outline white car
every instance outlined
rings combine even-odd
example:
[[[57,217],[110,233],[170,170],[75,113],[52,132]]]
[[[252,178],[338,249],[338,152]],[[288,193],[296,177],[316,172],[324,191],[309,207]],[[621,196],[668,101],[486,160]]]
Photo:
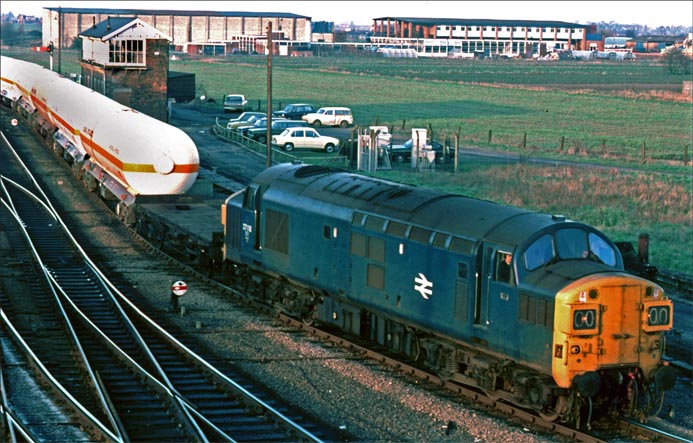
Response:
[[[317,149],[323,150],[328,153],[332,153],[336,150],[340,143],[339,139],[333,137],[320,135],[315,129],[307,127],[293,127],[285,129],[281,134],[272,137],[272,144],[280,147],[289,152],[296,148]]]
[[[315,127],[326,126],[339,126],[343,128],[353,124],[353,117],[351,109],[344,107],[324,107],[319,109],[314,113],[310,113],[303,116],[302,119]]]
[[[235,94],[231,94],[226,96],[224,102],[224,112],[244,112],[248,104],[246,98],[242,95]]]

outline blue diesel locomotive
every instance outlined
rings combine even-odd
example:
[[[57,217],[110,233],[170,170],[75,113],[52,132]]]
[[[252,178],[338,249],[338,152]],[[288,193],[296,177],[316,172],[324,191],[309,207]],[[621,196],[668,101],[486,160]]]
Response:
[[[644,416],[674,383],[673,370],[662,361],[665,345],[664,332],[672,329],[672,303],[657,284],[626,273],[617,247],[596,228],[558,216],[543,214],[476,199],[310,165],[282,164],[263,171],[246,189],[230,196],[221,208],[224,231],[224,261],[228,272],[244,283],[258,297],[291,315],[339,328],[411,357],[447,378],[482,389],[490,395],[533,410],[548,419],[579,423],[585,412],[598,407],[638,416]]]

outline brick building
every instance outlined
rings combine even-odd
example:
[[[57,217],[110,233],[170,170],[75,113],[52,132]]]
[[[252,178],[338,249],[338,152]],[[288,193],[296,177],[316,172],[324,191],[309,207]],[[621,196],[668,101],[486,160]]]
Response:
[[[446,57],[452,53],[489,56],[496,55],[505,55],[509,56],[528,55],[557,50],[579,50],[588,49],[587,31],[590,26],[558,21],[510,20],[479,19],[427,18],[382,17],[374,19],[371,41],[378,44],[404,46],[414,48],[419,56]]]

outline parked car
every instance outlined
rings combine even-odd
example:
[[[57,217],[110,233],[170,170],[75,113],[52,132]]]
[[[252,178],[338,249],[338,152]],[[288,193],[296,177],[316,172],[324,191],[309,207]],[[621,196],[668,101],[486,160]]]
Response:
[[[320,135],[315,129],[308,127],[292,127],[286,129],[280,134],[272,137],[272,144],[280,147],[289,152],[295,149],[301,148],[310,149],[321,149],[328,153],[332,153],[338,148],[340,143],[339,139],[333,137]]]
[[[267,123],[267,116],[258,118],[252,123],[235,127],[234,131],[244,136],[247,136],[247,134],[250,129],[259,128],[266,129]]]
[[[317,110],[317,112],[304,115],[302,119],[317,128],[323,126],[338,126],[345,128],[350,125],[353,125],[353,117],[351,109],[344,107],[324,107]]]
[[[250,111],[248,112],[244,112],[237,117],[238,118],[230,119],[227,125],[227,129],[231,130],[237,127],[252,124],[259,118],[266,117],[266,114],[262,112],[254,112]]]
[[[308,127],[307,122],[294,120],[282,119],[272,119],[271,134],[272,136],[281,134],[286,129],[290,127]],[[245,135],[250,138],[260,143],[265,143],[267,140],[267,128],[265,123],[265,128],[250,128]]]
[[[230,94],[225,97],[223,105],[224,108],[224,112],[244,112],[248,103],[243,95],[234,94]]]
[[[388,151],[391,161],[397,163],[403,163],[411,161],[411,153],[414,140],[410,139],[401,145],[393,145],[388,148]],[[443,144],[434,139],[431,143],[426,143],[427,146],[431,146],[433,151],[435,151],[435,156],[436,162],[441,162],[444,156],[444,148]],[[450,157],[454,156],[454,151],[450,150]]]
[[[310,104],[299,103],[297,104],[290,104],[286,106],[283,110],[273,112],[272,115],[276,117],[289,119],[296,120],[300,120],[305,115],[309,113],[313,113],[317,110]]]

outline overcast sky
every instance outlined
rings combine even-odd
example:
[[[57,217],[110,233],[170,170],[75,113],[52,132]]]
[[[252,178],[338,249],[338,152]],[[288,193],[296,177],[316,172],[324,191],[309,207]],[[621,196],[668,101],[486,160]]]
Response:
[[[165,9],[258,12],[289,12],[312,17],[312,21],[327,21],[371,25],[373,18],[387,16],[413,17],[501,19],[552,20],[583,24],[590,22],[614,22],[622,24],[637,24],[655,28],[661,26],[693,26],[693,1],[688,0],[676,1],[485,1],[260,1],[66,1],[19,1],[1,0],[0,7],[2,13],[12,12],[16,15],[21,13],[40,17],[44,7],[112,8],[143,9]]]

